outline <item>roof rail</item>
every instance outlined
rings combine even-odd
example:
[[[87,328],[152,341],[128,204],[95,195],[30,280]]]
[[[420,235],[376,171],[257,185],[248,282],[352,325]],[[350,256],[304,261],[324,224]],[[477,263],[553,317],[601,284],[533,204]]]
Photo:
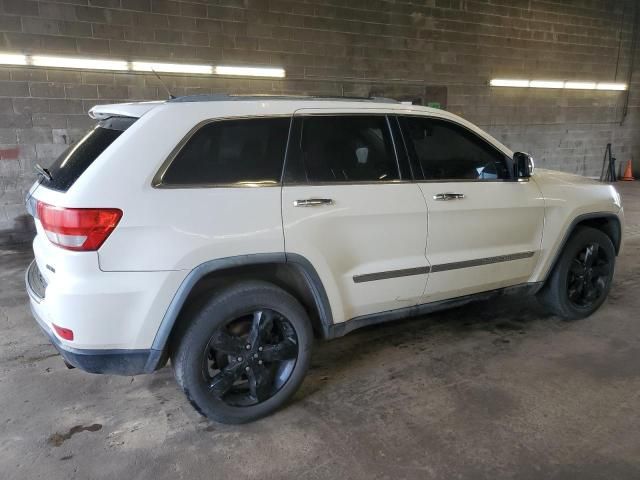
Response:
[[[396,100],[382,97],[362,97],[316,96],[294,95],[249,94],[245,95],[217,94],[199,94],[197,95],[191,95],[183,96],[167,100],[167,103],[182,103],[199,102],[222,101],[248,101],[271,100],[308,100],[312,101],[316,100],[333,101],[357,101],[383,103],[400,103]]]

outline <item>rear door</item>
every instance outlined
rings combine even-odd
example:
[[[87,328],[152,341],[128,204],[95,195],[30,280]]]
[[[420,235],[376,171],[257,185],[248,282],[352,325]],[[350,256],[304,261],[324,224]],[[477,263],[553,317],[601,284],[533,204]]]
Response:
[[[287,255],[300,254],[313,264],[323,283],[329,297],[335,322],[373,313],[414,305],[419,301],[426,284],[428,268],[425,251],[427,229],[425,201],[419,187],[408,177],[406,159],[397,157],[394,147],[394,139],[388,118],[383,114],[352,114],[328,115],[322,110],[301,110],[296,113],[288,148],[282,197],[282,211]]]
[[[404,138],[414,169],[422,179],[419,184],[427,203],[429,232],[427,246],[427,258],[432,267],[423,302],[430,302],[528,282],[539,257],[544,219],[544,200],[535,182],[513,179],[513,161],[497,147],[466,126],[444,119],[415,116],[400,117]]]

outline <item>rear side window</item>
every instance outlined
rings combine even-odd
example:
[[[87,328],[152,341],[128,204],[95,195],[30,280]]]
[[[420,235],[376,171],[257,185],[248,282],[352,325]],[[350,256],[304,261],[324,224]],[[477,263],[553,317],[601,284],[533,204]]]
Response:
[[[161,185],[237,185],[258,183],[267,184],[276,184],[280,182],[290,122],[290,118],[257,118],[253,119],[214,121],[203,126],[190,138],[175,157],[162,176]]]
[[[426,180],[500,180],[510,178],[506,156],[485,141],[463,127],[450,122],[435,119],[412,117],[405,117],[400,119],[410,154],[416,157],[423,171]]]
[[[81,139],[70,146],[48,169],[52,180],[43,177],[41,182],[45,187],[64,192],[68,190],[73,184],[95,160],[98,156],[106,150],[112,143],[118,137],[137,120],[137,118],[127,117],[114,117],[101,121]]]
[[[301,157],[305,180],[310,183],[341,182],[371,182],[395,180],[399,178],[398,167],[389,130],[385,116],[311,116],[302,118],[302,129],[298,153]]]

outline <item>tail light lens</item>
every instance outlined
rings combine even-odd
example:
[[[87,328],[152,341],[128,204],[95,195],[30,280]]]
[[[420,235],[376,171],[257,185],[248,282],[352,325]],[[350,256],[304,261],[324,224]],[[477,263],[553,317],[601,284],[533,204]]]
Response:
[[[122,211],[118,209],[104,208],[67,208],[54,206],[38,201],[37,206],[37,215],[48,238],[52,243],[68,250],[81,251],[94,251],[100,247],[115,228],[122,216]]]
[[[52,324],[53,327],[57,334],[62,338],[70,341],[74,340],[74,334],[72,330],[67,328],[61,327],[54,324]]]

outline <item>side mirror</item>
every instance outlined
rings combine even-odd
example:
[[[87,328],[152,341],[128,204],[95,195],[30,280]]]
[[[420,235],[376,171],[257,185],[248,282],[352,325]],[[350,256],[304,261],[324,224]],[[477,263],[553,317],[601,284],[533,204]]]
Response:
[[[516,152],[513,157],[514,163],[514,174],[515,178],[529,178],[533,174],[534,168],[534,162],[532,156],[526,153],[522,152]]]

